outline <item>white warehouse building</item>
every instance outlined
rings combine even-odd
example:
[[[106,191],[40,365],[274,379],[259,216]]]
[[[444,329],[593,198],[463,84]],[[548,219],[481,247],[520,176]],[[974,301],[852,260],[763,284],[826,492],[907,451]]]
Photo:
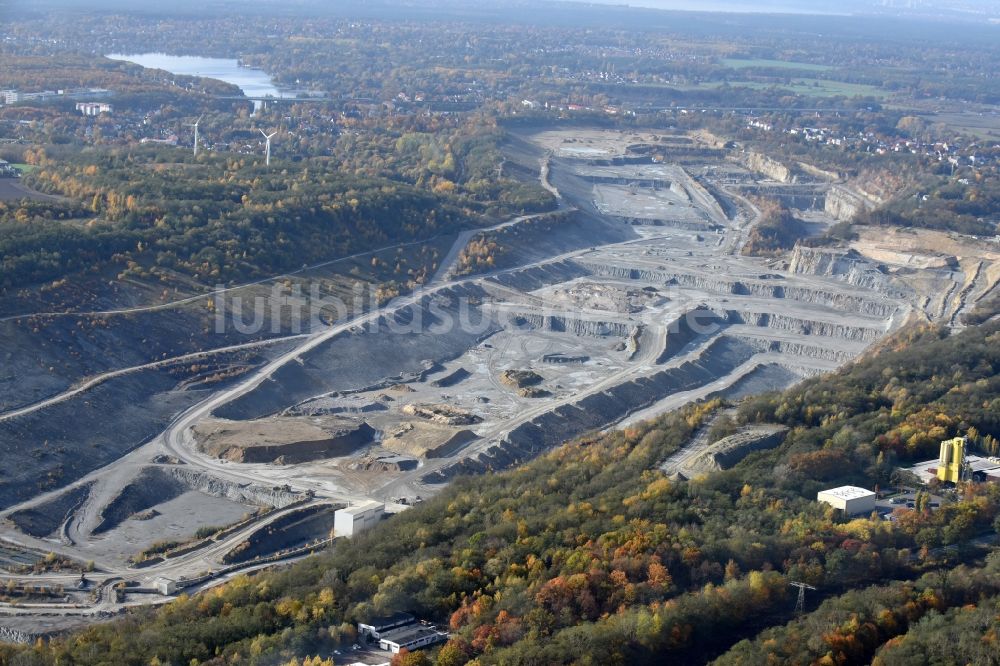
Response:
[[[841,510],[847,515],[855,515],[869,513],[875,509],[876,503],[876,494],[866,489],[853,486],[843,486],[836,488],[820,491],[817,496],[817,500]]]
[[[337,510],[334,517],[334,535],[349,537],[370,528],[380,521],[384,513],[384,504],[373,501],[369,501],[356,506],[352,506]]]
[[[76,110],[85,116],[97,116],[105,113],[109,114],[112,113],[113,108],[111,104],[98,102],[81,102],[76,104]]]
[[[152,581],[152,586],[161,596],[172,596],[178,592],[179,587],[176,581],[165,577],[157,577]]]
[[[438,630],[432,626],[410,625],[383,634],[378,641],[380,649],[396,654],[405,649],[411,651],[437,643],[446,642],[449,638],[449,634]]]

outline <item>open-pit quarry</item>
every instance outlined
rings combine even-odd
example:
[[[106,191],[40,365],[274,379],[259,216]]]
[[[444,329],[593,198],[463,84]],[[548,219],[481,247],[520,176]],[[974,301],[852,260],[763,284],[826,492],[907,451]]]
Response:
[[[2,505],[0,578],[12,581],[10,589],[47,588],[47,594],[0,605],[0,623],[13,638],[30,638],[163,597],[155,593],[156,580],[174,581],[179,589],[198,590],[243,571],[303,556],[318,548],[336,547],[329,517],[333,508],[372,499],[397,512],[435,493],[456,476],[505,470],[586,432],[648,418],[710,396],[740,396],[784,387],[850,362],[909,320],[931,319],[959,325],[960,315],[997,289],[999,254],[967,239],[863,232],[848,247],[798,248],[767,259],[743,255],[748,234],[757,220],[756,195],[784,196],[818,232],[844,217],[845,201],[869,205],[846,184],[800,170],[793,181],[779,163],[737,153],[710,137],[567,127],[520,131],[509,141],[507,166],[558,194],[559,211],[511,220],[452,238],[431,278],[411,293],[247,350],[231,337],[203,375],[230,369],[221,380],[195,389],[160,374],[149,399],[157,403],[157,419],[145,421],[114,459],[89,466],[87,429],[59,433],[61,445],[80,459],[57,484],[30,479]],[[96,400],[108,414],[136,409],[104,383],[75,392],[37,379],[38,394],[30,401],[12,401],[0,416],[0,438],[45,437],[46,418],[82,400]],[[729,463],[744,441],[768,446],[773,432],[743,434],[708,452],[705,441],[663,469],[705,472]],[[66,562],[63,569],[30,565],[50,551]],[[91,567],[81,588],[78,567]]]

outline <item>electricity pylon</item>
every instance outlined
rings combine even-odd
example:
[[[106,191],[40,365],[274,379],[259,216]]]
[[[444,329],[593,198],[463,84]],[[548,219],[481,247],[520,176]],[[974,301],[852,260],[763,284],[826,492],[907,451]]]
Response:
[[[794,581],[789,584],[798,588],[798,593],[796,607],[795,611],[798,616],[804,615],[805,605],[805,590],[808,589],[816,591],[816,588],[808,584],[801,582]]]

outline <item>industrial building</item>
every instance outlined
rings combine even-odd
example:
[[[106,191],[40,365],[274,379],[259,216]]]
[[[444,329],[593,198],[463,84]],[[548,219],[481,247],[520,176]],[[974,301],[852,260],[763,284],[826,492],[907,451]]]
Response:
[[[99,88],[81,88],[77,89],[48,90],[33,92],[25,92],[14,89],[8,89],[0,90],[0,99],[4,105],[8,105],[31,101],[40,102],[45,102],[63,98],[98,97],[105,97],[111,94],[110,90]]]
[[[941,441],[939,459],[924,461],[906,469],[913,474],[923,483],[929,483],[935,480],[945,483],[956,484],[960,482],[1000,482],[1000,458],[968,455],[969,443],[967,436]]]
[[[111,104],[99,102],[80,102],[76,104],[76,110],[85,116],[97,116],[103,113],[109,114],[112,112],[113,108]]]
[[[817,496],[817,501],[822,502],[841,510],[847,515],[855,515],[869,513],[875,509],[876,503],[876,494],[866,489],[853,486],[844,486],[836,488],[820,491]]]
[[[171,579],[163,577],[158,577],[153,580],[153,588],[160,594],[164,596],[171,596],[177,593],[178,589],[178,585],[177,582]]]
[[[985,457],[974,455],[965,455],[964,467],[967,475],[966,480],[978,482],[1000,482],[1000,457]],[[917,477],[922,483],[928,483],[936,479],[940,479],[941,472],[939,459],[934,459],[916,464],[906,469]]]
[[[404,648],[410,651],[442,642],[446,642],[449,637],[448,633],[439,631],[433,626],[420,625],[414,624],[387,632],[379,640],[379,648],[397,655]]]
[[[358,637],[371,641],[378,641],[380,649],[396,654],[404,649],[411,650],[419,649],[434,644],[447,641],[449,637],[448,633],[440,631],[435,627],[425,622],[418,622],[413,615],[403,612],[398,612],[389,616],[372,618],[366,622],[358,623]]]
[[[941,442],[937,473],[937,477],[941,482],[959,483],[965,476],[967,437],[958,437],[953,439]]]
[[[359,505],[336,510],[334,520],[334,535],[350,537],[375,525],[380,521],[384,513],[384,504],[374,501],[370,501]]]
[[[358,623],[358,635],[363,638],[366,637],[375,640],[379,640],[382,635],[392,630],[411,625],[416,624],[416,619],[413,615],[403,612],[398,612],[391,615],[372,618],[365,623]]]

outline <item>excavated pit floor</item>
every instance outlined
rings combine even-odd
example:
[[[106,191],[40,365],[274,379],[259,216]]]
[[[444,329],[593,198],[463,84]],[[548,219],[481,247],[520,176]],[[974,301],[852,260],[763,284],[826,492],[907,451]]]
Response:
[[[560,190],[564,208],[576,208],[581,229],[595,229],[593,248],[576,236],[560,247],[558,226],[496,231],[495,240],[511,242],[500,269],[441,285],[442,306],[429,299],[383,312],[379,326],[358,327],[324,341],[212,410],[215,418],[310,423],[329,418],[374,428],[373,442],[301,464],[234,463],[196,451],[194,438],[187,433],[187,468],[264,488],[312,491],[336,501],[380,500],[395,510],[433,493],[456,474],[503,470],[580,433],[650,417],[712,395],[739,397],[794,384],[803,378],[839,367],[903,324],[914,309],[948,315],[971,304],[997,278],[993,265],[950,268],[946,277],[958,286],[941,297],[939,280],[921,283],[906,270],[914,261],[877,246],[877,239],[863,235],[852,257],[802,253],[797,257],[765,259],[741,256],[740,247],[754,219],[746,202],[728,196],[727,186],[770,181],[730,162],[638,163],[666,138],[654,132],[551,130],[528,136],[517,156],[528,169],[547,159],[547,186]],[[216,496],[207,501],[189,490],[151,508],[162,514],[149,521],[124,520],[100,536],[103,558],[117,561],[148,545],[148,531],[166,539],[239,518],[247,506]],[[542,379],[529,387],[502,380],[505,371],[533,372]],[[113,499],[108,493],[95,493],[83,511],[92,519]],[[134,461],[131,469],[107,467],[120,488],[143,469]],[[459,324],[438,332],[432,325],[469,315],[475,331]],[[156,453],[171,453],[159,439],[142,449],[145,465]],[[873,263],[891,259],[901,275],[881,274]],[[710,153],[719,147],[694,141],[688,148]],[[681,143],[667,136],[663,154]],[[420,318],[423,327],[393,326]],[[994,262],[995,257],[982,254],[975,262]],[[928,253],[923,247],[910,247],[910,254]]]
[[[156,516],[143,520],[131,517],[123,521],[114,529],[89,542],[85,549],[91,556],[123,565],[134,555],[157,543],[166,541],[185,542],[193,538],[200,528],[225,527],[245,519],[254,509],[242,504],[196,491],[188,491],[168,501],[155,505]]]

